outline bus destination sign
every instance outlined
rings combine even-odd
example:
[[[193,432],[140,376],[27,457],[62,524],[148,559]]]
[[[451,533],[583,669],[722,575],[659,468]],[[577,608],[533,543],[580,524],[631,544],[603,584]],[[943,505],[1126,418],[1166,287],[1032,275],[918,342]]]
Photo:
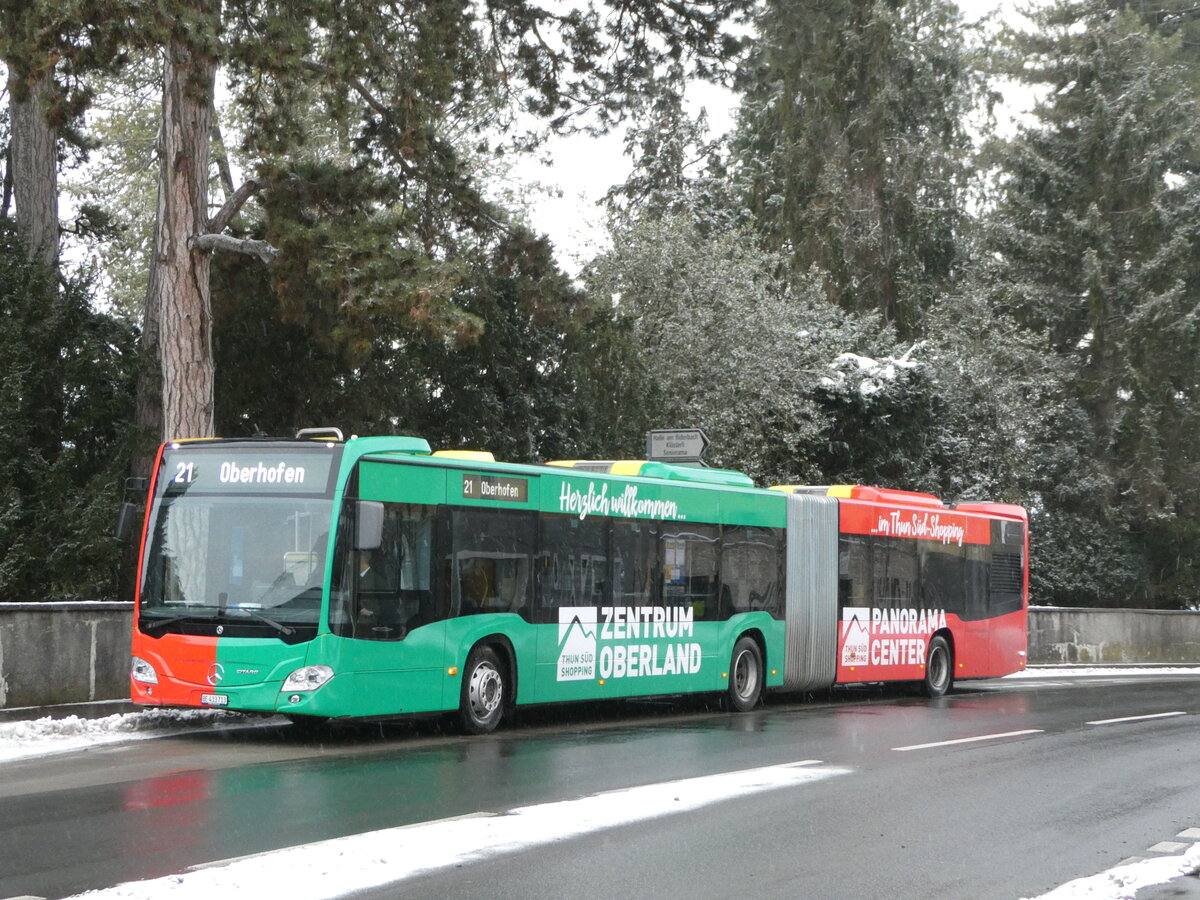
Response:
[[[479,500],[494,500],[514,502],[528,502],[528,479],[522,478],[464,473],[463,479],[462,495],[464,499]]]
[[[169,449],[164,453],[159,480],[162,489],[169,493],[291,493],[326,494],[335,454],[330,453],[244,450],[240,448],[192,447],[183,446],[178,449]]]

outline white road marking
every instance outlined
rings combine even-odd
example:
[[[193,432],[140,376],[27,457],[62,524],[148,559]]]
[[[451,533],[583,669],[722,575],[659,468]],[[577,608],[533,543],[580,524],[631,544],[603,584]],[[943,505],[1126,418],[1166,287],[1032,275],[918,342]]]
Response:
[[[501,814],[486,813],[369,832],[226,861],[179,874],[85,893],[88,900],[204,900],[246,897],[285,896],[292,900],[323,900],[396,882],[431,871],[579,837],[607,829],[697,809],[751,794],[812,783],[852,771],[848,768],[824,765],[816,759],[616,790],[581,798],[513,809]]]
[[[1090,725],[1104,725],[1131,722],[1186,715],[1188,713],[1181,711],[1173,711],[1164,713],[1125,717],[1102,720],[1090,721],[1085,724]]]
[[[1024,730],[993,734],[936,742],[892,748],[894,751],[902,752],[978,742],[1041,733],[1043,729],[1028,729]]]

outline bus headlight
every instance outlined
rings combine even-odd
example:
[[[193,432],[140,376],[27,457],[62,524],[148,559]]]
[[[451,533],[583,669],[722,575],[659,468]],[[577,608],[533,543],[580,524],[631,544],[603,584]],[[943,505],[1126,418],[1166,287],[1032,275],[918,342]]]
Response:
[[[324,685],[335,675],[331,667],[323,665],[315,665],[301,668],[288,675],[281,688],[281,693],[300,691],[313,691]]]
[[[143,659],[133,655],[131,662],[131,676],[134,681],[146,684],[158,684],[158,679],[157,674],[153,666]]]

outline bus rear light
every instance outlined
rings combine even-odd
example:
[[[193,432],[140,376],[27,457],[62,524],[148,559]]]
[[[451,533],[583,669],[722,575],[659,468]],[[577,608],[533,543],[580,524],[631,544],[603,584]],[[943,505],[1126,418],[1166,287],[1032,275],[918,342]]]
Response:
[[[145,684],[158,684],[158,679],[156,671],[152,665],[140,657],[133,656],[131,662],[131,676],[134,681]]]
[[[333,678],[334,672],[331,667],[323,665],[314,665],[295,670],[285,679],[281,688],[281,693],[316,690]]]

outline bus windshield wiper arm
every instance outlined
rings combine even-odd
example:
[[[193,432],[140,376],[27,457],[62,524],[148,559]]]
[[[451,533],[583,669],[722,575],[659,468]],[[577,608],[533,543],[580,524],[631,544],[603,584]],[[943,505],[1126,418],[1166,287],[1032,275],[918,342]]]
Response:
[[[193,616],[178,616],[159,619],[139,616],[139,625],[144,629],[159,629],[183,622],[193,618]]]
[[[282,624],[260,613],[255,610],[243,607],[232,607],[228,612],[236,612],[251,617],[268,625],[284,635],[291,635],[295,633],[295,629],[290,626]]]

